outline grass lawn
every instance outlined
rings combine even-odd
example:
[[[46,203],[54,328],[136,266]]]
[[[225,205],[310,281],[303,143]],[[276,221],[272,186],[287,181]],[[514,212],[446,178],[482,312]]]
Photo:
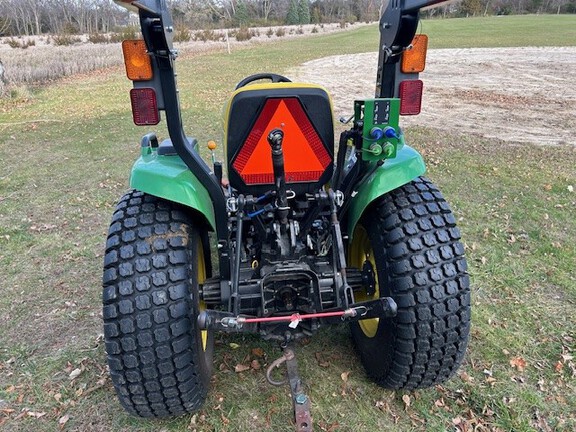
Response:
[[[107,374],[101,324],[101,271],[106,231],[116,201],[126,189],[130,166],[139,153],[138,139],[149,130],[132,126],[128,95],[131,86],[118,67],[56,82],[31,92],[30,98],[0,100],[0,292],[0,431],[77,431],[207,431],[292,430],[288,389],[268,386],[262,369],[235,373],[234,366],[256,360],[264,366],[281,354],[277,346],[251,336],[218,336],[212,388],[204,409],[196,415],[157,421],[129,417],[120,407]],[[312,412],[317,430],[332,431],[446,431],[570,431],[576,429],[576,365],[573,357],[576,345],[576,242],[576,149],[571,146],[548,148],[483,140],[472,136],[438,134],[423,125],[406,131],[411,143],[425,155],[431,177],[454,207],[466,246],[473,291],[473,328],[468,353],[459,374],[445,385],[418,392],[392,392],[373,385],[365,376],[352,347],[347,326],[328,328],[299,346],[300,369],[312,400]],[[179,79],[186,129],[202,143],[219,138],[222,107],[237,81],[260,70],[283,72],[305,61],[325,56],[375,50],[379,39],[375,25],[347,32],[293,41],[280,41],[227,53],[192,56],[179,60]],[[432,47],[576,45],[576,16],[528,16],[423,21],[422,29],[429,34]],[[160,124],[159,135],[167,136]]]

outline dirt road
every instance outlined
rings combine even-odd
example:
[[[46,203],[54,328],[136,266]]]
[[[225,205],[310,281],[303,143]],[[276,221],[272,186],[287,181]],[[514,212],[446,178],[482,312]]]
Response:
[[[478,135],[520,144],[528,142],[543,145],[576,145],[576,47],[439,49],[429,50],[426,71],[420,75],[424,82],[424,96],[422,114],[415,117],[403,117],[402,124],[407,127],[413,124],[425,125],[440,129]],[[377,58],[377,53],[364,53],[350,56],[333,56],[307,62],[289,74],[293,79],[321,84],[332,94],[336,116],[352,115],[352,99],[373,97]]]

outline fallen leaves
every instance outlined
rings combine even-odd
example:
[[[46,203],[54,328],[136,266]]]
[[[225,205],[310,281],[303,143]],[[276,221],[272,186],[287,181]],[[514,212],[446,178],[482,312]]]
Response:
[[[69,375],[69,379],[72,380],[73,380],[80,376],[82,372],[82,369],[78,368],[75,368]]]
[[[234,371],[237,373],[246,372],[244,371],[250,370],[250,366],[244,364],[240,364],[240,363],[235,366]]]
[[[58,227],[56,226],[58,225],[50,224],[42,224],[40,225],[33,225],[29,227],[30,231],[39,232],[43,232],[50,231]]]
[[[46,415],[46,412],[42,412],[26,411],[26,415],[29,417],[32,417],[38,419]]]
[[[319,426],[321,431],[326,432],[334,432],[339,429],[340,425],[337,421],[329,424],[321,421],[317,424]]]
[[[66,415],[62,416],[58,421],[59,429],[62,430],[65,426],[68,421],[69,421],[70,417],[67,413]]]
[[[259,358],[263,358],[265,357],[265,353],[263,349],[259,347],[251,349],[251,352],[253,356]]]
[[[572,378],[576,378],[576,365],[573,361],[574,357],[569,351],[568,347],[563,347],[562,352],[560,355],[560,359],[556,362],[554,368],[557,374],[563,374],[566,366]]]
[[[512,367],[516,368],[520,372],[524,371],[527,365],[527,363],[525,359],[521,357],[513,357],[509,362]]]
[[[438,408],[444,408],[446,406],[445,402],[443,398],[442,398],[435,400],[434,405]]]
[[[460,432],[504,432],[501,428],[494,426],[494,412],[485,405],[482,409],[481,416],[477,415],[472,409],[468,408],[451,420],[454,430]]]
[[[85,398],[93,392],[105,386],[109,379],[108,371],[105,366],[91,358],[83,358],[74,362],[68,362],[54,377],[53,381],[45,382],[42,387],[47,399],[40,398],[33,391],[31,387],[26,387],[22,385],[10,385],[3,391],[10,396],[9,400],[14,406],[3,405],[0,399],[0,425],[7,421],[16,421],[24,419],[40,420],[53,424],[52,430],[56,430],[56,423],[58,430],[64,430],[73,416],[67,411],[79,404],[80,398]]]
[[[399,420],[399,415],[396,413],[393,401],[394,397],[393,396],[388,400],[379,400],[375,402],[375,407],[377,408],[385,414],[387,418],[391,418],[393,424],[397,424]]]
[[[564,365],[559,359],[556,364],[554,368],[557,373],[562,373],[564,366]]]
[[[234,372],[239,373],[245,372],[249,370],[258,371],[263,368],[263,364],[266,365],[266,360],[267,356],[265,352],[262,348],[258,347],[251,350],[251,355],[245,356],[243,360],[234,366]],[[219,369],[221,371],[225,371],[229,368],[222,362]]]
[[[316,352],[315,354],[315,358],[319,366],[325,368],[329,367],[330,365],[329,361],[325,360],[322,352]]]
[[[461,380],[466,383],[469,383],[474,381],[474,378],[472,377],[466,372],[462,370],[458,374]]]
[[[348,385],[348,379],[351,372],[352,371],[344,371],[346,372],[342,372],[341,375],[340,375],[343,382],[341,391],[341,395],[343,396],[347,395]]]
[[[412,403],[410,396],[407,394],[406,394],[402,396],[402,400],[404,403],[405,410],[406,412],[411,405],[411,401]]]

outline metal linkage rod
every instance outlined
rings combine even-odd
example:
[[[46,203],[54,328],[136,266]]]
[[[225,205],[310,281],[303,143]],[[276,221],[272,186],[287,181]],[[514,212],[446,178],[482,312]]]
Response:
[[[284,349],[283,355],[271,364],[267,371],[266,376],[270,384],[278,386],[283,384],[287,381],[275,381],[271,376],[272,370],[278,367],[283,363],[286,363],[288,382],[290,386],[294,414],[295,424],[295,430],[298,432],[310,432],[313,430],[312,425],[312,420],[310,412],[310,399],[304,392],[302,382],[298,372],[297,362],[293,345],[289,344]]]

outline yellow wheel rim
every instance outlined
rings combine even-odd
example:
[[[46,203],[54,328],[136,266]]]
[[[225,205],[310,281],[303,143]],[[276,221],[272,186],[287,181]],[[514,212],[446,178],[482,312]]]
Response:
[[[355,229],[352,242],[349,248],[349,264],[350,266],[362,269],[365,261],[369,261],[374,269],[375,276],[375,293],[372,295],[368,295],[365,289],[354,293],[355,301],[358,302],[373,300],[379,298],[380,296],[377,272],[377,268],[369,238],[367,233],[363,226],[359,225]],[[376,335],[379,323],[379,318],[373,318],[358,321],[360,327],[365,335],[371,338]]]
[[[206,271],[204,255],[204,250],[200,241],[197,248],[198,261],[197,266],[198,284],[202,284],[206,278]],[[202,347],[205,352],[208,344],[208,330],[201,330]],[[204,301],[200,299],[199,304],[199,312],[206,310],[206,305]]]

